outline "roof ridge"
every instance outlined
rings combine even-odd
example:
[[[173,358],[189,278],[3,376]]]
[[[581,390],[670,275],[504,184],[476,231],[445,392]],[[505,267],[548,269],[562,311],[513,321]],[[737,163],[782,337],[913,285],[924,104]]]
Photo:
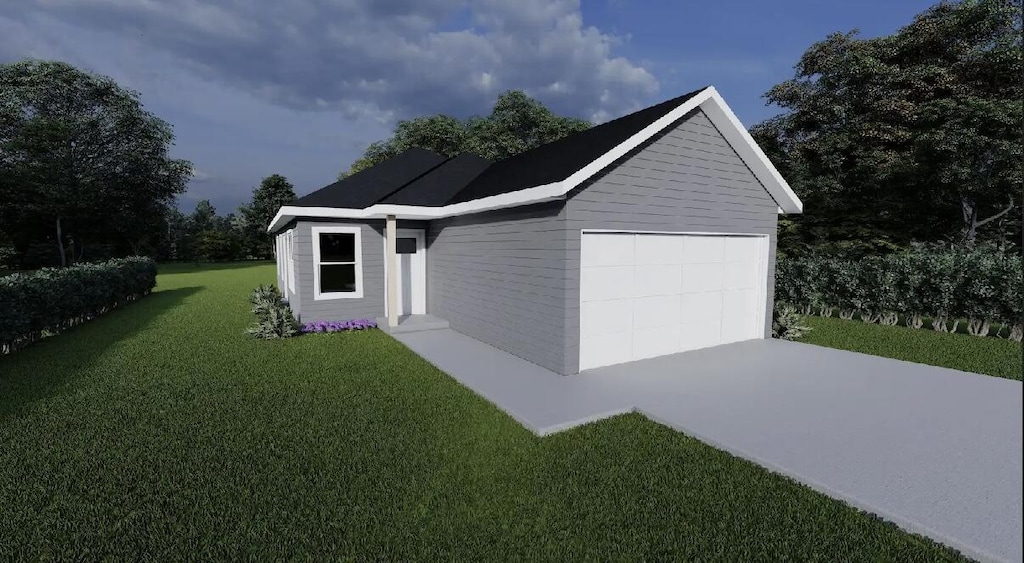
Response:
[[[423,150],[446,158],[441,162],[409,180],[376,200],[370,205],[375,205],[385,200],[414,182],[443,166],[458,156],[454,157],[446,157],[442,154],[432,150],[414,146],[402,152],[406,152],[412,149],[416,149]]]

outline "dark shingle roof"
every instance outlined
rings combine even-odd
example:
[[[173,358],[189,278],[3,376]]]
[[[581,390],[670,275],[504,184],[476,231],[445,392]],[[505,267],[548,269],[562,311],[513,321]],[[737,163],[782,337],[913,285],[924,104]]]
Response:
[[[450,159],[401,188],[377,203],[422,206],[442,206],[487,168],[492,165],[492,161],[470,154],[464,154]]]
[[[437,207],[516,191],[563,180],[667,114],[706,88],[697,90],[496,162],[467,154],[448,159],[434,152],[420,148],[411,148],[379,164],[336,182],[298,199],[293,205],[301,207],[325,207],[363,209],[378,203]]]
[[[327,207],[360,209],[368,207],[387,197],[446,161],[444,156],[422,148],[412,148],[374,166],[342,179],[298,199],[293,205],[304,207]]]
[[[661,103],[510,157],[495,163],[448,202],[458,203],[560,181],[566,178],[667,114],[678,106],[705,89],[705,87]]]

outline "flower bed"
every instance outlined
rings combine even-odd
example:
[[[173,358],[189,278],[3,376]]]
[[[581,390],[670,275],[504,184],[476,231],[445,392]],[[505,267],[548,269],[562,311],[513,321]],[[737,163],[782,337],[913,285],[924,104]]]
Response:
[[[320,321],[304,324],[301,329],[303,333],[324,333],[348,331],[363,330],[369,329],[377,327],[377,323],[371,319],[357,319],[346,321]]]

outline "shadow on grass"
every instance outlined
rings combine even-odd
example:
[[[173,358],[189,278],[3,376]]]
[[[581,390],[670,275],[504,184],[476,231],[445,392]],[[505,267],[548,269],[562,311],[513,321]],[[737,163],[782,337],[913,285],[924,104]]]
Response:
[[[238,269],[259,266],[271,265],[275,264],[275,260],[253,260],[251,261],[201,263],[197,264],[192,262],[184,263],[162,263],[158,264],[158,274],[194,273],[217,270]]]
[[[203,288],[196,286],[155,292],[137,301],[15,352],[0,356],[0,420],[4,419],[34,402],[57,394],[61,388],[73,383],[81,368],[90,364],[112,346],[148,327],[166,312],[174,308],[184,299]]]

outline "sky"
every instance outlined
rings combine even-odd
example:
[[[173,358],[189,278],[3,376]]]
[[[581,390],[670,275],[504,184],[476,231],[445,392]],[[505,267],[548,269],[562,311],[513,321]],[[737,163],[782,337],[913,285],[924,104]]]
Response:
[[[223,216],[247,201],[262,178],[276,172],[289,178],[300,196],[329,184],[374,141],[389,137],[396,120],[440,113],[456,116],[487,115],[501,91],[521,89],[556,112],[600,123],[710,84],[715,86],[747,127],[779,113],[761,97],[774,85],[792,77],[794,64],[810,45],[832,33],[858,29],[863,37],[891,34],[933,3],[916,0],[702,2],[671,0],[265,0],[0,0],[0,63],[29,58],[60,60],[109,77],[140,94],[144,108],[173,125],[176,139],[171,155],[190,160],[196,168],[187,192],[179,197],[179,207],[190,212],[199,200],[209,199]]]

